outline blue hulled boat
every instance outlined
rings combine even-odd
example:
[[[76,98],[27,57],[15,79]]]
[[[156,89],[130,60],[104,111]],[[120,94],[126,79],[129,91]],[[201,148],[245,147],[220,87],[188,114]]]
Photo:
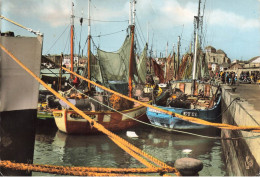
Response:
[[[204,92],[203,96],[198,95],[188,96],[186,100],[182,101],[182,105],[175,104],[173,108],[167,101],[163,101],[168,105],[163,106],[159,106],[157,103],[153,105],[162,109],[173,112],[178,114],[197,118],[211,122],[220,122],[221,120],[220,113],[221,115],[221,97],[220,92],[217,87],[206,84],[199,84],[198,87],[202,89],[211,89],[207,91],[209,92]],[[189,122],[183,120],[177,117],[172,116],[151,108],[147,108],[147,116],[150,122],[155,125],[169,128],[174,129],[197,129],[206,128],[207,126],[202,125]],[[186,86],[187,90],[191,83],[176,83],[175,86],[179,85],[180,86]],[[156,101],[159,102],[164,99],[164,100],[168,100],[173,97],[171,95],[166,98],[162,96]],[[164,94],[165,95],[167,94],[167,90]],[[181,106],[186,107],[181,109]],[[211,92],[214,90],[216,92]],[[185,87],[181,89],[185,89]],[[177,99],[179,98],[175,98],[175,100]]]
[[[202,51],[201,46],[202,46],[201,41],[199,34],[202,30],[202,25],[199,23],[203,20],[203,16],[200,15],[200,6],[201,0],[199,0],[198,14],[195,18],[195,25],[196,37],[195,41],[194,54],[188,53],[183,57],[182,61],[179,61],[179,52],[177,55],[177,61],[173,60],[174,64],[166,62],[164,66],[168,66],[174,65],[172,67],[175,73],[172,76],[171,74],[169,80],[165,75],[166,82],[170,83],[167,88],[167,90],[163,92],[163,95],[157,98],[154,105],[162,109],[170,111],[174,113],[191,117],[194,117],[211,122],[219,122],[220,120],[221,109],[220,104],[221,96],[220,91],[218,86],[211,84],[209,75],[208,66],[206,59],[206,54]],[[147,108],[147,115],[151,123],[160,126],[175,129],[194,129],[205,128],[206,126],[188,122],[176,117],[158,111],[150,108]],[[171,66],[169,69],[165,68],[166,75],[170,72]],[[171,81],[172,79],[176,81]],[[179,42],[178,47],[179,49]]]

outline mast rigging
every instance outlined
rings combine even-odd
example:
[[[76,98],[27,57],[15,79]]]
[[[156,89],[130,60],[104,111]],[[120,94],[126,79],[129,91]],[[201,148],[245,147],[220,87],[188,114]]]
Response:
[[[90,49],[91,45],[90,47],[91,33],[91,26],[89,25],[91,25],[90,21],[91,23],[90,16],[90,0],[88,0],[88,79],[91,80],[91,72],[90,61],[91,63],[90,59],[91,55],[90,53]],[[91,86],[89,81],[88,84],[88,90],[91,91]]]
[[[70,50],[71,56],[71,70],[73,73],[74,67],[74,16],[75,18],[73,8],[74,4],[72,1],[72,5],[71,18],[71,36],[70,40],[71,42],[70,47],[71,45],[71,52]],[[73,79],[73,75],[71,73],[71,79]]]

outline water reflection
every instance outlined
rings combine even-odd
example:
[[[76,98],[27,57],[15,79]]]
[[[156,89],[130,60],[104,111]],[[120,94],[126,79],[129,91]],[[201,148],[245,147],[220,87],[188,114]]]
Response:
[[[34,163],[43,164],[64,165],[75,166],[110,167],[130,168],[133,167],[144,167],[139,162],[122,150],[116,145],[105,135],[93,135],[89,136],[77,135],[67,135],[55,129],[47,130],[39,127],[36,136],[34,158]],[[177,133],[170,133],[144,126],[139,126],[130,130],[135,131],[139,138],[133,138],[127,137],[125,131],[117,134],[120,136],[141,149],[159,159],[172,165],[176,159],[189,156],[203,161],[204,167],[200,174],[201,175],[208,175],[221,176],[226,174],[225,170],[225,166],[222,159],[221,145],[220,140],[208,139]],[[191,150],[190,154],[182,150],[186,149]],[[216,134],[215,130],[207,133]],[[45,175],[47,174],[36,173],[36,175]]]

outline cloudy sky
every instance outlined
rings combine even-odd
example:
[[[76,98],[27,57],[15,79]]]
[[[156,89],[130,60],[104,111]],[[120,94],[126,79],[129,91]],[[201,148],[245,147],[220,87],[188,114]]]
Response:
[[[203,46],[211,45],[217,49],[222,49],[232,60],[237,59],[247,60],[256,56],[260,56],[260,0],[202,0],[201,7],[204,12],[203,37],[204,35]],[[174,45],[176,50],[177,41],[179,35],[181,38],[181,54],[185,53],[188,49],[189,45],[193,38],[193,26],[194,17],[197,13],[198,5],[198,0],[137,0],[136,9],[136,31],[138,43],[138,48],[143,48],[144,43],[148,41],[147,33],[149,33],[149,48],[153,48],[154,53],[166,55],[166,45],[168,42],[168,54],[173,51]],[[69,53],[69,31],[71,8],[72,0],[0,0],[1,14],[25,26],[44,33],[44,37],[43,54],[52,54]],[[91,16],[92,22],[91,33],[95,45],[106,51],[116,51],[121,45],[124,39],[128,25],[129,13],[129,0],[91,0]],[[73,0],[74,4],[75,18],[75,52],[79,53],[79,42],[83,48],[83,52],[86,56],[87,50],[85,44],[88,32],[87,23],[88,5],[87,0]],[[1,31],[13,31],[18,35],[33,35],[26,31],[5,21],[1,20]],[[82,15],[84,19],[82,27],[80,26],[79,19]]]

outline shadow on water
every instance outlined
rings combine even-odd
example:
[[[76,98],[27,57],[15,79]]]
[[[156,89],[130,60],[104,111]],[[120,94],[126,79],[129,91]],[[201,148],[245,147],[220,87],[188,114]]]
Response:
[[[125,152],[115,144],[105,135],[92,135],[88,136],[84,135],[68,135],[59,131],[54,127],[46,129],[46,127],[38,127],[36,135],[34,158],[34,164],[50,164],[55,165],[78,166],[101,167],[133,168],[136,167],[144,167],[141,163]],[[224,161],[223,163],[221,143],[220,140],[208,139],[184,134],[176,133],[171,133],[145,126],[139,126],[128,131],[134,131],[138,136],[138,138],[131,138],[126,136],[126,131],[118,133],[118,135],[149,154],[171,165],[173,165],[176,159],[184,157],[190,157],[198,159],[202,161],[204,165],[203,170],[198,174],[208,176],[212,175],[217,176],[221,176],[226,175]],[[214,129],[210,129],[204,131],[211,136],[219,136],[219,132]],[[32,175],[49,175],[42,173],[35,173]]]

